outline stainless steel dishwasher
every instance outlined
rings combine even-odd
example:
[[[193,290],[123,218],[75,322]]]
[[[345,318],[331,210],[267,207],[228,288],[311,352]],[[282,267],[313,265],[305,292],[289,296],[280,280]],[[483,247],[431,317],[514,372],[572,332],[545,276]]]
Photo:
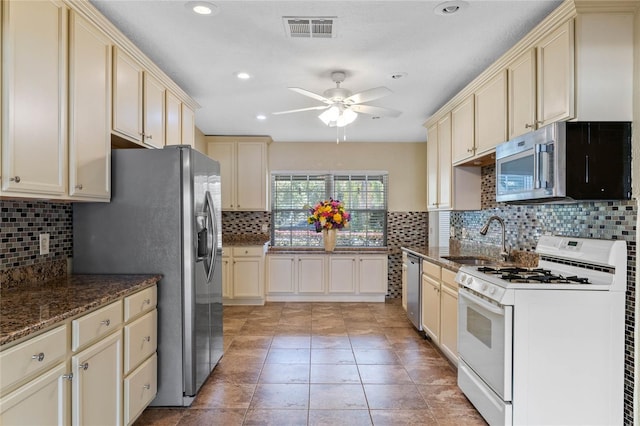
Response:
[[[407,254],[407,315],[410,320],[419,331],[422,331],[421,318],[421,258],[408,252]]]

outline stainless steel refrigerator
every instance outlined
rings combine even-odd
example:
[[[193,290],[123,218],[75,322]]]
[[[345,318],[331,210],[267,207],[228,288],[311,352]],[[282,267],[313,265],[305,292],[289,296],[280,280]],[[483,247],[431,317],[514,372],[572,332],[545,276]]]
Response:
[[[158,406],[188,406],[223,354],[221,253],[220,172],[219,163],[186,146],[180,145],[157,150],[136,149],[112,150],[112,197],[110,203],[75,203],[73,209],[74,240],[73,245],[73,273],[111,274],[116,273],[159,273],[164,276],[158,284],[158,393],[151,405]]]

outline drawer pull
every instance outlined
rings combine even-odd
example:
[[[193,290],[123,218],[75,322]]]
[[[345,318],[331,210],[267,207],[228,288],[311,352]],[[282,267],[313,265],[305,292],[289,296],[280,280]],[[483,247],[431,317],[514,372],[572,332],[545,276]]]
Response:
[[[9,180],[13,182],[20,183],[21,179],[19,176],[14,176],[16,177],[11,177]]]
[[[151,304],[151,300],[148,298],[144,300],[143,304],[151,305],[149,304]]]
[[[151,336],[147,336],[143,337],[143,342],[150,342],[151,338]]]
[[[62,380],[63,379],[71,381],[73,378],[73,373],[68,373],[70,374],[66,374],[62,376]]]
[[[89,367],[89,363],[87,362],[84,363],[79,365],[79,368],[86,371]]]
[[[40,353],[32,355],[32,357],[30,357],[34,360],[38,360],[36,361],[41,362],[44,360],[45,356],[46,355],[42,352],[40,352]]]
[[[148,390],[150,389],[150,384],[145,384],[143,387],[143,389]]]
[[[81,190],[83,189],[83,185],[81,184],[79,184],[75,186],[75,189]]]
[[[110,319],[106,319],[106,320],[101,321],[101,324],[103,324],[108,327],[109,325],[110,327]]]

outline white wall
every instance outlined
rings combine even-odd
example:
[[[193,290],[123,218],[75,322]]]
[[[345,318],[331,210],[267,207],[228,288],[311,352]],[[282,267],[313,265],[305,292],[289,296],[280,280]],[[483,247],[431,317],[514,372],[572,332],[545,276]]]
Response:
[[[388,207],[389,211],[426,211],[426,142],[418,143],[355,143],[343,142],[339,144],[333,143],[308,143],[274,142],[269,145],[269,171],[360,171],[387,171],[389,175],[389,188]]]

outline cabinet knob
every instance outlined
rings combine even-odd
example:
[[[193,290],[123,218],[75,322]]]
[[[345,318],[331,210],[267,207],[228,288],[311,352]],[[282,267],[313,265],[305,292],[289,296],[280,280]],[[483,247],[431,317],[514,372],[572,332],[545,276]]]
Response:
[[[79,368],[86,371],[89,367],[89,363],[87,362],[84,363],[79,365]]]
[[[470,148],[466,150],[468,153],[473,153],[474,151],[474,149],[472,148]]]
[[[40,352],[40,353],[32,355],[32,357],[30,357],[34,360],[38,360],[36,361],[41,362],[44,360],[45,356],[46,355],[42,352]]]
[[[106,320],[101,321],[101,325],[102,324],[108,327],[109,325],[110,327],[110,319],[106,319]]]
[[[63,379],[71,381],[73,378],[73,373],[69,373],[64,375],[63,374],[62,379]]]
[[[150,342],[151,338],[151,336],[147,336],[143,337],[143,342]]]
[[[152,139],[152,135],[144,135],[145,139]]]
[[[20,183],[21,179],[19,176],[14,176],[16,177],[11,177],[9,180],[13,182]]]
[[[143,389],[148,390],[150,389],[150,384],[145,384],[144,386],[143,384]]]
[[[531,130],[534,126],[534,124],[530,124],[526,123],[524,127],[527,128],[531,128]]]
[[[75,189],[81,190],[83,189],[83,185],[81,184],[79,184],[75,186]]]
[[[144,300],[143,303],[144,304],[150,305],[151,301],[148,297],[147,299]]]

